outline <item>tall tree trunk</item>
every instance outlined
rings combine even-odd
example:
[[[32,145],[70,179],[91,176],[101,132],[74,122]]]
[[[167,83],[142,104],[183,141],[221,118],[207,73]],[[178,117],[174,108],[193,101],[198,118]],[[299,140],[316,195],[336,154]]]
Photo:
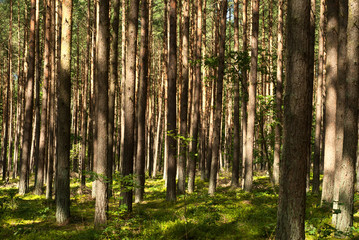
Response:
[[[99,7],[98,12],[99,13],[98,20],[97,39],[96,70],[96,78],[97,84],[94,84],[97,88],[95,99],[96,99],[95,104],[96,104],[95,113],[97,133],[95,139],[97,143],[96,151],[94,153],[95,168],[98,175],[96,186],[96,197],[94,222],[95,228],[99,228],[106,224],[107,220],[107,216],[108,200],[107,196],[108,162],[108,150],[108,129],[109,101],[108,92],[109,86],[108,81],[109,51],[109,1],[100,1],[98,7]]]
[[[285,91],[286,95],[284,105],[284,128],[283,157],[280,166],[280,182],[279,203],[277,215],[277,226],[276,239],[305,239],[305,233],[304,228],[306,193],[306,169],[310,138],[307,133],[311,127],[311,121],[308,120],[311,113],[311,103],[312,93],[311,91],[312,79],[310,75],[310,68],[307,57],[310,51],[309,48],[310,6],[310,1],[301,1],[289,0],[287,9],[286,58],[286,70],[287,82]]]
[[[70,217],[70,157],[71,141],[70,137],[71,127],[71,111],[70,107],[71,99],[71,54],[72,32],[72,0],[63,0],[62,3],[61,45],[60,66],[58,70],[57,91],[57,134],[56,138],[57,142],[56,147],[57,160],[56,169],[56,220],[58,224],[68,224]]]
[[[234,132],[233,153],[232,176],[231,182],[231,186],[235,188],[239,187],[239,173],[240,151],[240,118],[239,114],[240,108],[240,89],[239,84],[240,80],[238,75],[238,79],[234,79],[234,114],[233,118],[234,126]],[[239,55],[239,16],[238,18],[239,11],[238,9],[239,5],[239,0],[234,0],[234,51]]]
[[[36,0],[31,0],[30,20],[29,43],[28,67],[27,80],[25,84],[25,121],[23,127],[23,137],[22,148],[21,167],[19,187],[19,194],[23,196],[28,188],[26,181],[28,169],[28,166],[31,148],[32,133],[33,107],[34,89],[35,57],[35,22],[36,4]]]
[[[134,149],[135,141],[134,143],[135,113],[135,90],[136,68],[136,61],[137,39],[138,18],[139,0],[130,0],[129,6],[128,21],[127,35],[126,37],[127,41],[126,50],[126,77],[124,89],[126,89],[124,92],[124,111],[125,115],[124,134],[124,157],[122,167],[122,175],[127,176],[133,174],[133,167]],[[121,192],[122,199],[120,204],[125,204],[127,207],[127,211],[132,212],[132,190],[127,190]]]
[[[188,92],[189,68],[188,60],[189,54],[189,0],[184,0],[182,6],[182,15],[183,13],[182,22],[182,75],[181,95],[180,112],[180,133],[181,137],[186,138],[188,137],[187,126]],[[179,163],[178,174],[178,190],[181,194],[185,192],[186,172],[187,146],[187,141],[181,138],[180,145]]]
[[[148,59],[149,55],[148,36],[149,11],[148,4],[148,0],[142,0],[141,5],[141,39],[140,58],[139,81],[138,89],[137,112],[137,143],[136,166],[136,179],[140,187],[135,189],[135,202],[138,203],[143,201],[143,197],[145,184],[145,163],[146,151],[145,142],[146,116],[147,96],[148,74]]]
[[[202,0],[197,1],[197,19],[195,19],[196,25],[196,34],[195,53],[196,65],[194,66],[195,74],[192,83],[193,83],[192,88],[193,89],[192,102],[190,136],[192,138],[190,151],[189,170],[188,189],[189,193],[194,193],[195,181],[196,164],[198,156],[198,148],[197,150],[198,143],[200,116],[200,106],[201,84],[201,59],[202,55],[201,51],[202,41]]]
[[[357,152],[358,134],[358,101],[359,51],[359,30],[358,26],[359,20],[359,0],[349,0],[348,10],[349,9],[347,40],[347,59],[351,61],[347,61],[346,84],[345,116],[344,125],[344,133],[343,156],[342,163],[338,169],[340,182],[339,191],[339,210],[337,213],[336,229],[345,233],[349,233],[353,224],[354,202],[354,192],[355,170]]]
[[[216,98],[214,119],[213,130],[213,137],[212,156],[210,176],[208,193],[212,196],[214,195],[216,188],[217,181],[218,163],[220,147],[221,126],[222,108],[223,83],[225,63],[225,50],[226,28],[227,2],[227,0],[222,0],[220,9],[221,9],[220,19],[219,36],[218,72],[217,85]]]
[[[50,80],[51,69],[50,60],[51,26],[51,4],[50,0],[44,0],[45,14],[45,18],[44,27],[45,31],[44,42],[44,78],[42,88],[42,94],[41,117],[41,126],[39,144],[39,154],[37,172],[37,179],[35,189],[35,194],[40,195],[43,193],[44,171],[44,164],[46,161],[46,148],[47,128],[48,124],[47,119],[48,119],[47,112],[48,94],[49,90],[48,89],[48,83]]]
[[[327,51],[326,80],[326,95],[325,104],[326,108],[325,113],[325,131],[324,154],[324,170],[323,179],[322,196],[321,200],[324,202],[331,203],[333,199],[333,193],[335,169],[336,136],[336,123],[337,101],[337,91],[338,67],[338,39],[339,27],[338,16],[339,2],[334,0],[327,0]]]
[[[176,138],[177,134],[176,121],[176,97],[177,67],[177,36],[176,32],[177,26],[177,0],[170,0],[168,12],[169,16],[169,43],[168,66],[168,88],[167,111],[167,129],[166,136],[168,144],[167,177],[167,186],[166,197],[167,201],[176,201],[176,168],[177,142]]]
[[[115,0],[112,5],[114,13],[112,25],[112,31],[113,29],[112,35],[111,48],[110,77],[108,97],[109,98],[108,107],[108,164],[107,162],[108,170],[107,174],[109,182],[108,196],[112,196],[112,181],[113,163],[115,162],[114,153],[114,136],[115,124],[115,89],[118,82],[118,43],[119,21],[120,0]]]
[[[324,49],[325,27],[325,0],[320,0],[320,17],[319,30],[318,63],[319,61],[318,68],[318,75],[316,95],[316,115],[315,136],[315,140],[313,162],[313,184],[312,189],[313,193],[319,194],[320,180],[320,163],[322,131],[321,131],[323,116],[323,81],[324,59]]]
[[[249,77],[250,77],[248,89],[248,104],[247,108],[248,116],[247,122],[246,143],[246,147],[244,161],[244,176],[243,189],[246,191],[251,191],[253,183],[253,157],[255,125],[256,103],[256,96],[257,74],[258,45],[259,19],[259,0],[252,0],[251,4],[252,10],[252,24],[251,47],[251,55],[250,70]]]
[[[277,53],[277,74],[276,93],[275,100],[276,112],[276,116],[275,135],[274,156],[273,171],[274,183],[279,185],[280,161],[280,157],[282,130],[282,105],[283,83],[283,25],[283,7],[284,3],[283,0],[278,0],[278,31],[277,36],[278,40]]]
[[[336,126],[336,150],[335,165],[336,172],[335,170],[333,197],[333,211],[332,224],[335,225],[337,224],[337,220],[339,205],[339,197],[341,184],[342,175],[341,171],[336,169],[340,169],[344,162],[343,161],[344,122],[345,107],[346,87],[347,47],[347,35],[348,13],[348,0],[339,0],[339,32],[338,63],[338,71],[337,94],[337,103]]]

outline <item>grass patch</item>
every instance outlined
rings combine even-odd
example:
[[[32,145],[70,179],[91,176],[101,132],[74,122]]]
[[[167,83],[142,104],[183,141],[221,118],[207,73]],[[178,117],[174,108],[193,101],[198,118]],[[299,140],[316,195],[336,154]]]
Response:
[[[119,208],[119,192],[114,183],[114,196],[110,199],[109,210],[109,219],[107,228],[102,231],[97,231],[93,229],[94,202],[91,198],[91,183],[87,183],[87,188],[84,194],[79,195],[79,180],[71,180],[71,222],[66,226],[57,226],[55,216],[55,200],[46,200],[44,196],[38,196],[28,193],[24,196],[17,195],[16,181],[5,187],[0,187],[0,239],[106,239],[249,239],[274,239],[275,233],[277,205],[278,197],[275,193],[267,177],[261,176],[255,176],[253,191],[248,193],[238,189],[231,189],[228,183],[230,176],[221,174],[216,194],[212,197],[208,196],[208,183],[196,178],[197,191],[193,194],[179,195],[176,202],[166,202],[165,182],[160,178],[146,180],[145,196],[144,203],[133,205],[133,213],[127,215],[123,208]],[[308,193],[307,200],[306,225],[306,239],[331,239],[335,237],[336,231],[331,225],[331,207],[320,207],[320,196]],[[350,239],[359,239],[358,229],[359,214],[355,214],[354,219],[353,235],[349,236]],[[355,210],[359,208],[359,196],[355,197]]]

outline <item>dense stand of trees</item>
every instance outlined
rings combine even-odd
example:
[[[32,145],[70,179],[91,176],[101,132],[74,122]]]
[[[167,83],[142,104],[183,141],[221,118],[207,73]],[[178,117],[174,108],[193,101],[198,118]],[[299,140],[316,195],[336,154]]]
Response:
[[[133,0],[127,1],[7,0],[0,3],[0,11],[3,17],[0,21],[0,111],[1,145],[0,168],[2,178],[6,183],[12,178],[19,178],[18,193],[24,195],[33,187],[37,196],[46,193],[46,199],[56,198],[56,219],[59,224],[67,224],[70,220],[70,178],[80,178],[82,192],[92,186],[92,196],[96,199],[94,223],[97,229],[106,225],[109,200],[113,193],[112,184],[114,176],[121,178],[121,205],[125,205],[128,212],[132,211],[133,197],[136,204],[144,201],[146,177],[154,178],[161,172],[166,182],[166,200],[175,202],[178,195],[196,192],[196,175],[208,182],[208,195],[215,196],[219,173],[231,172],[231,187],[252,191],[254,171],[268,174],[274,190],[279,186],[279,198],[276,239],[304,239],[305,202],[307,190],[321,196],[321,205],[330,205],[333,209],[332,223],[340,232],[349,232],[353,223],[353,207],[357,168],[358,122],[359,34],[359,0],[276,1],[270,0],[207,0],[187,1]],[[323,177],[322,188],[320,180],[321,173]],[[29,181],[34,174],[35,182]]]

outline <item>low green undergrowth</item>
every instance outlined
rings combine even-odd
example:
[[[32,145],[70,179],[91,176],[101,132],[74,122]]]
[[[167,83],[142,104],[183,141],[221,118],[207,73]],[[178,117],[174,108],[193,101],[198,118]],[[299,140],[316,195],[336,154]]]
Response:
[[[55,200],[46,200],[44,196],[37,196],[29,193],[24,196],[17,195],[17,189],[15,183],[0,188],[0,239],[132,239],[274,239],[275,233],[278,196],[275,193],[267,177],[261,176],[255,177],[253,192],[248,193],[238,189],[232,189],[229,185],[229,175],[220,175],[219,185],[215,196],[211,197],[207,194],[208,186],[207,182],[196,179],[197,190],[192,194],[179,195],[176,202],[165,202],[165,183],[162,178],[152,179],[146,179],[145,200],[140,204],[134,204],[132,213],[128,214],[123,206],[119,206],[119,195],[118,186],[114,182],[114,195],[110,198],[108,226],[103,230],[97,231],[93,229],[94,202],[91,198],[91,182],[87,183],[87,187],[83,194],[79,194],[79,181],[75,179],[71,181],[71,223],[65,226],[57,226],[55,218]],[[306,219],[306,239],[332,239],[338,234],[331,224],[331,211],[330,206],[320,206],[320,197],[308,193]],[[359,239],[358,226],[359,215],[355,215],[353,233],[347,237],[351,239]],[[359,209],[358,197],[356,197],[355,209]]]

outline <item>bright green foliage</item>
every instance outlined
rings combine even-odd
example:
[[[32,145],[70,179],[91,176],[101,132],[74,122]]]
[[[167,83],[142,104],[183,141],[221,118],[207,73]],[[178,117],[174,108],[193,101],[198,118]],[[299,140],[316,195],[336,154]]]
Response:
[[[47,201],[44,197],[27,194],[23,197],[16,195],[16,188],[0,188],[0,239],[118,239],[269,239],[273,239],[276,225],[276,213],[277,197],[274,193],[267,177],[255,177],[253,193],[247,193],[240,190],[231,190],[229,186],[229,175],[221,173],[219,181],[220,185],[214,197],[208,197],[207,192],[207,183],[196,178],[196,185],[200,190],[190,195],[180,195],[175,203],[165,201],[165,188],[164,181],[160,177],[156,179],[147,179],[144,203],[134,205],[133,214],[128,214],[125,208],[118,207],[120,185],[130,182],[134,185],[133,178],[125,179],[119,176],[114,178],[114,196],[110,199],[109,220],[107,228],[103,231],[97,231],[93,230],[94,203],[88,190],[82,195],[78,194],[79,182],[74,179],[71,183],[71,223],[66,226],[57,226],[55,219],[55,205],[53,201]],[[309,194],[307,200],[306,227],[306,239],[331,239],[339,233],[331,225],[331,207],[326,205],[321,208],[319,196]],[[354,222],[353,231],[349,238],[359,237],[359,223]],[[359,196],[355,200],[355,209],[359,208]],[[91,182],[87,182],[87,187],[91,187]]]

